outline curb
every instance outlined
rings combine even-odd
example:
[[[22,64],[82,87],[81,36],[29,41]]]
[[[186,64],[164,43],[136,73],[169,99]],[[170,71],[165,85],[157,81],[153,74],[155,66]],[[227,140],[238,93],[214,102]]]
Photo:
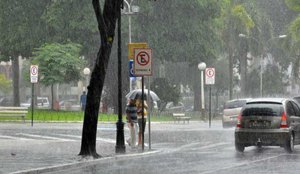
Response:
[[[147,152],[128,154],[122,154],[111,157],[105,157],[93,160],[94,159],[88,159],[85,161],[76,162],[72,163],[65,164],[54,166],[45,167],[34,169],[22,170],[20,171],[12,172],[12,174],[35,174],[51,172],[59,171],[68,169],[75,168],[85,167],[91,165],[95,165],[104,160],[111,160],[116,159],[114,160],[121,159],[131,157],[137,157],[146,155],[150,155],[155,154],[159,152],[161,152],[161,150],[152,150]]]

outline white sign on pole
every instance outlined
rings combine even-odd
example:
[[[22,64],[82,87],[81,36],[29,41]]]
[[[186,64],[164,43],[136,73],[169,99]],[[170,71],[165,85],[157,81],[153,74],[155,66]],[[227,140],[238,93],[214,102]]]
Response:
[[[36,65],[31,65],[30,70],[30,77],[31,83],[37,83],[38,81],[38,66]]]
[[[214,85],[215,83],[215,68],[206,68],[205,71],[205,84],[208,85]]]
[[[150,48],[138,48],[134,49],[134,75],[139,76],[151,76],[152,74],[152,49]]]

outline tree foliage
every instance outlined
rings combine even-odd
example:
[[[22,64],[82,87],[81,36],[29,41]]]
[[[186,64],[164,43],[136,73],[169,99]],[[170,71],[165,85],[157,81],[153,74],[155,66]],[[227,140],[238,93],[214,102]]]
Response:
[[[9,93],[9,91],[11,91],[12,84],[11,81],[6,78],[4,74],[0,74],[0,91],[4,93],[5,94]]]
[[[165,107],[167,103],[171,101],[174,103],[178,103],[180,98],[180,92],[178,87],[176,86],[172,86],[170,82],[165,78],[156,78],[151,85],[151,89],[158,95],[160,99],[159,104],[159,110],[162,111]],[[169,92],[166,92],[167,91]]]
[[[1,52],[2,56],[0,58],[5,61],[12,60],[13,78],[13,92],[14,106],[20,106],[19,83],[19,60],[18,58],[20,54],[24,57],[28,57],[32,54],[33,48],[40,46],[44,42],[45,38],[44,36],[45,26],[43,22],[39,17],[42,15],[43,11],[50,0],[41,1],[29,0],[21,0],[17,1],[1,0],[0,3],[0,44]]]
[[[99,41],[97,35],[97,24],[92,8],[92,4],[86,2],[81,0],[69,0],[67,1],[53,1],[48,5],[43,14],[41,18],[45,21],[47,27],[46,29],[48,37],[48,42],[53,42],[66,43],[70,41],[76,43],[82,44],[82,54],[86,56],[91,59],[92,64],[93,56],[97,51],[95,46]]]
[[[56,84],[72,82],[78,81],[81,77],[81,71],[83,67],[84,63],[82,59],[80,58],[80,54],[81,46],[77,44],[72,43],[64,44],[54,43],[48,44],[46,43],[41,47],[37,49],[34,53],[33,60],[32,62],[39,65],[39,70],[40,82],[46,86],[50,86]]]
[[[300,11],[300,1],[298,0],[285,0],[287,6],[291,9],[295,11]]]

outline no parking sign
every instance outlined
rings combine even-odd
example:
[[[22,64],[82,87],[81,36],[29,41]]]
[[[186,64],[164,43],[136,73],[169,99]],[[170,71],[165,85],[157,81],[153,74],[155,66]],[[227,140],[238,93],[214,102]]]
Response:
[[[215,83],[215,68],[206,68],[205,71],[205,76],[206,76],[205,80],[205,84],[208,85],[214,85]]]
[[[134,75],[139,76],[151,76],[152,74],[152,49],[150,48],[142,48],[144,49],[137,48],[139,49],[134,49],[135,56],[134,57]]]
[[[30,70],[30,77],[31,83],[37,83],[38,81],[38,66],[36,65],[31,65]]]

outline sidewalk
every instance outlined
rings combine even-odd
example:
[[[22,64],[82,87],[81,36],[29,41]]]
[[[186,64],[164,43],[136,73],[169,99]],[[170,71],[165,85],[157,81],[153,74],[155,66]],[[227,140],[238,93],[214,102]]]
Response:
[[[10,131],[17,129],[17,132],[25,132],[29,130],[35,133],[40,129],[35,127],[31,129],[28,123],[25,125],[16,123],[16,128],[13,127],[8,129],[4,123],[0,123],[0,174],[13,173],[37,173],[49,171],[59,168],[70,167],[73,165],[84,165],[87,163],[98,161],[90,157],[84,159],[79,155],[81,144],[81,140],[77,139],[76,140],[68,139],[57,139],[50,137],[46,141],[45,139],[41,140],[37,139],[33,141],[32,139],[27,139],[21,136],[22,133],[17,133],[13,136],[20,135],[20,138],[15,137],[8,135],[7,137],[5,134]],[[115,141],[107,141],[103,140],[97,140],[96,147],[97,153],[102,156],[99,160],[118,157],[135,154],[142,154],[141,150],[133,149],[125,143],[126,149],[126,154],[116,154],[115,149]],[[143,153],[148,153],[149,151],[146,146]],[[46,134],[43,138],[47,138]]]
[[[13,173],[42,173],[69,168],[81,166],[86,166],[104,160],[119,158],[128,158],[128,156],[134,156],[145,155],[151,153],[157,153],[160,149],[150,150],[146,146],[144,151],[132,149],[125,142],[126,150],[126,154],[116,154],[115,149],[115,137],[116,131],[113,123],[101,123],[98,127],[101,134],[98,135],[96,146],[97,153],[103,157],[96,160],[89,158],[82,159],[82,157],[77,155],[80,151],[81,143],[81,123],[36,123],[32,128],[29,123],[24,124],[16,123],[0,123],[0,174]],[[151,123],[151,132],[160,131],[176,131],[208,130],[208,122],[194,122],[192,121],[188,124],[170,122],[166,123]],[[213,129],[221,129],[221,123],[218,121],[213,123]],[[129,135],[129,131],[124,127],[125,140]],[[66,136],[56,138],[53,136],[54,134],[58,135],[63,134]],[[107,140],[104,135],[110,134]],[[36,135],[37,137],[26,136],[26,133],[31,136]],[[148,136],[146,133],[145,138],[146,143]],[[70,135],[69,138],[65,135]]]

